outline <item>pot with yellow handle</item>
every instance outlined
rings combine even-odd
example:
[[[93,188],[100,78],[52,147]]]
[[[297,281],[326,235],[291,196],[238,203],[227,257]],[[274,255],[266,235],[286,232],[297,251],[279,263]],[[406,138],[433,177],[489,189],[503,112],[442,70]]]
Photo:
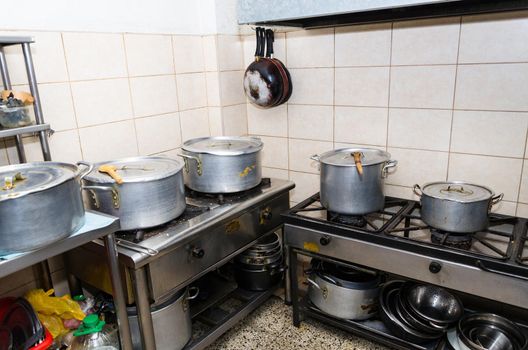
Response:
[[[129,230],[149,228],[163,224],[176,218],[182,214],[186,207],[184,187],[182,172],[183,168],[183,161],[164,157],[136,157],[99,163],[94,165],[94,169],[84,178],[84,195],[86,205],[91,209],[114,216],[119,217],[122,230]]]
[[[80,181],[93,168],[89,164],[80,162],[76,165],[72,164],[55,162],[36,162],[0,167],[0,255],[8,254],[36,249],[47,245],[69,236],[84,224],[85,213],[82,200]]]
[[[184,142],[180,156],[184,159],[185,163],[184,175],[185,183],[190,189],[200,192],[209,193],[231,193],[243,191],[257,186],[262,181],[261,159],[262,141],[255,137],[239,137],[224,136],[220,137],[209,137],[192,139]]]

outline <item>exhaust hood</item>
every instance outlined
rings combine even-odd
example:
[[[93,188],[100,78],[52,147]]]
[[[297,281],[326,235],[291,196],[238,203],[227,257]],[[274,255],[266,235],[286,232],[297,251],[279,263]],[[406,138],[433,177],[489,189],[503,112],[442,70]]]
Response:
[[[528,0],[238,0],[238,18],[239,24],[273,25],[309,28],[326,27],[354,24],[381,22],[409,19],[439,17],[481,13],[528,9]]]

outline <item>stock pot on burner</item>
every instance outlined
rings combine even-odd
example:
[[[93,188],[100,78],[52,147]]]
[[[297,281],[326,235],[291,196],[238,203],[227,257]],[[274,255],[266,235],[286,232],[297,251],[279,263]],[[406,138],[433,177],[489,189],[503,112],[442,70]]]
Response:
[[[421,219],[430,226],[437,229],[450,232],[465,233],[470,233],[480,231],[486,229],[488,225],[488,216],[489,212],[493,206],[502,200],[504,194],[495,195],[492,190],[484,186],[457,181],[450,181],[448,182],[435,182],[426,184],[421,188],[417,183],[413,189],[416,195],[420,196],[421,206]]]
[[[321,155],[315,155],[310,158],[320,163],[320,199],[323,206],[330,211],[342,214],[353,215],[361,215],[377,211],[383,208],[384,202],[383,182],[388,173],[389,168],[397,166],[397,160],[390,160],[390,153],[381,150],[364,148],[344,148],[327,152]]]

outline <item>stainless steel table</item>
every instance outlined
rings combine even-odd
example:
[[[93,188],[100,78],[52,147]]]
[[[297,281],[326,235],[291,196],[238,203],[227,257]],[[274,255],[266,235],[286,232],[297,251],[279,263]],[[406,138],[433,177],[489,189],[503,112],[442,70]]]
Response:
[[[70,236],[47,246],[36,250],[22,253],[0,256],[0,278],[4,277],[13,273],[87,243],[95,239],[102,238],[104,239],[112,285],[114,301],[117,315],[122,350],[132,350],[132,343],[131,336],[126,309],[124,292],[118,267],[117,252],[114,232],[118,231],[120,227],[118,218],[89,211],[86,214],[86,222],[81,228]]]

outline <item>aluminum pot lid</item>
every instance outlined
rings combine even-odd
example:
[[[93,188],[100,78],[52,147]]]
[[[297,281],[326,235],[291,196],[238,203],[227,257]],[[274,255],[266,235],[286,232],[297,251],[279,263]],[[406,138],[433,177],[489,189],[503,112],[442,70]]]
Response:
[[[76,177],[78,173],[78,167],[72,164],[53,162],[34,162],[0,167],[0,201],[16,198],[33,193],[40,192],[54,187]]]
[[[448,181],[446,182],[436,182],[427,184],[423,186],[422,191],[425,195],[435,198],[465,203],[476,202],[490,199],[494,194],[492,190],[484,186],[473,184],[457,181]]]
[[[215,155],[233,156],[254,153],[261,150],[263,147],[263,143],[259,138],[253,137],[240,137],[223,136],[219,137],[208,137],[191,139],[184,142],[182,149],[189,152],[210,154]]]
[[[117,174],[122,178],[124,183],[153,181],[166,178],[181,171],[184,165],[182,161],[166,157],[161,157],[148,156],[144,157],[139,157],[127,158],[119,160],[101,162],[94,165],[94,169],[85,178],[85,180],[98,183],[115,183],[115,181],[108,173],[100,172],[100,167],[104,165],[115,167]]]
[[[391,156],[388,152],[376,149],[366,148],[341,148],[323,153],[319,158],[321,163],[339,166],[348,166],[357,167],[354,158],[354,153],[359,152],[361,155],[361,162],[363,166],[373,165],[383,163],[389,161]]]

